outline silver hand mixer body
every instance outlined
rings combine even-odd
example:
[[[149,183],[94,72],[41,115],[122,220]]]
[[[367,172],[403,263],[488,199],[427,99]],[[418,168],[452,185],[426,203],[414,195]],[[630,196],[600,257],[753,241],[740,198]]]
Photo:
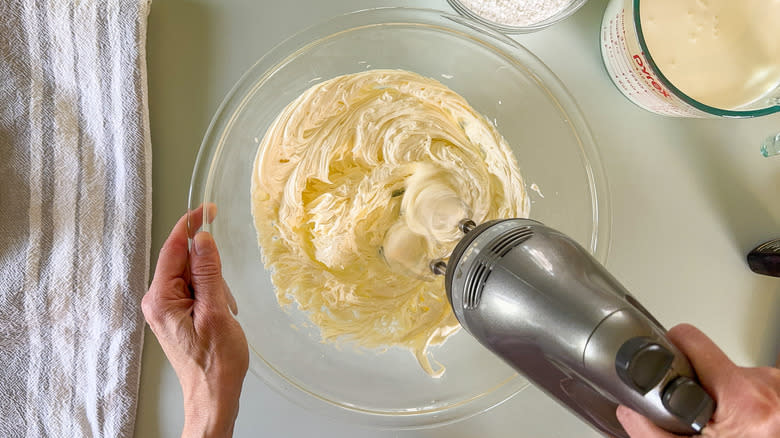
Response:
[[[646,416],[663,429],[680,434],[699,433],[713,414],[714,402],[698,383],[689,361],[666,337],[664,328],[585,249],[563,234],[529,219],[510,219],[485,223],[468,232],[456,247],[448,262],[445,281],[447,294],[457,319],[467,331],[532,382],[601,432],[611,436],[628,437],[614,414],[618,404],[623,404]]]

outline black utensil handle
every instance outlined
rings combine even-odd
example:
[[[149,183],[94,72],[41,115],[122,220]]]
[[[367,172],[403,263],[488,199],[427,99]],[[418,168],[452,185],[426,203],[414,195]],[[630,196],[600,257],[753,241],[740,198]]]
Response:
[[[765,243],[757,247],[750,252],[747,257],[747,261],[750,268],[757,273],[770,276],[780,277],[780,239],[776,239]]]

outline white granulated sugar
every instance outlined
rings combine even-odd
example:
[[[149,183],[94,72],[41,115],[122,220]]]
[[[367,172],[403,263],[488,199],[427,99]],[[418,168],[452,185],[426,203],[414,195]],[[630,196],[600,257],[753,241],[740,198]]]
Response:
[[[545,20],[560,12],[573,2],[573,0],[460,0],[464,6],[485,19],[499,24],[511,26],[526,26],[535,24]]]

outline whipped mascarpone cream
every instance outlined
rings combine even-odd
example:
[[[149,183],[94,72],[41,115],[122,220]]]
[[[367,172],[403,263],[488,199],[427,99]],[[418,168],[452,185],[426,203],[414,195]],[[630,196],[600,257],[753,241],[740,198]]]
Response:
[[[251,192],[252,211],[265,265],[270,271],[280,306],[296,304],[320,330],[324,341],[352,342],[367,348],[401,347],[411,351],[428,374],[438,378],[445,368],[431,357],[428,347],[441,344],[460,327],[447,301],[443,280],[426,269],[431,259],[447,258],[462,235],[456,226],[461,219],[470,218],[479,223],[498,218],[527,217],[529,205],[522,178],[511,150],[496,128],[467,104],[465,99],[440,83],[411,72],[399,70],[373,70],[334,78],[311,87],[286,107],[268,129],[259,146],[254,165]]]

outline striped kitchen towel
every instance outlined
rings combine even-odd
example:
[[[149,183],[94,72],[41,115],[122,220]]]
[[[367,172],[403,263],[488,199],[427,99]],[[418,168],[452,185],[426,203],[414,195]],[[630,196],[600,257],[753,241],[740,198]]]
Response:
[[[151,214],[151,159],[145,69],[145,38],[149,0],[0,0],[0,256],[0,437],[131,437],[133,432],[139,382],[144,321],[139,304],[148,282]]]

